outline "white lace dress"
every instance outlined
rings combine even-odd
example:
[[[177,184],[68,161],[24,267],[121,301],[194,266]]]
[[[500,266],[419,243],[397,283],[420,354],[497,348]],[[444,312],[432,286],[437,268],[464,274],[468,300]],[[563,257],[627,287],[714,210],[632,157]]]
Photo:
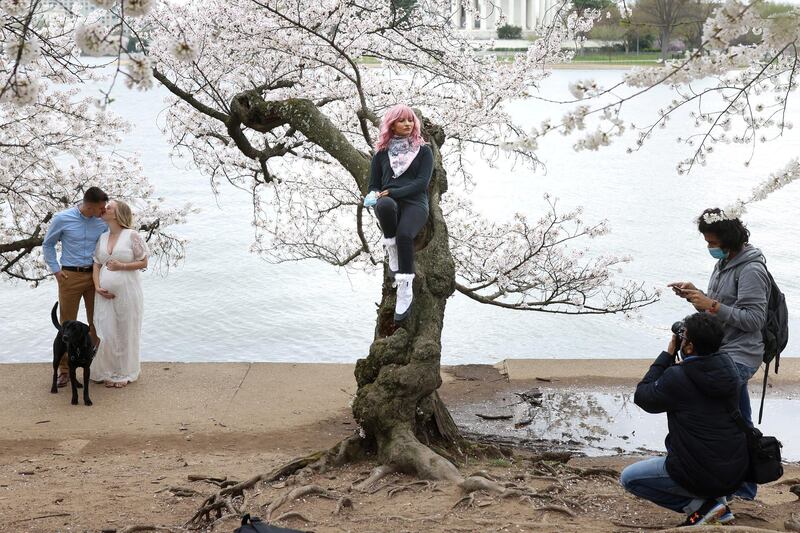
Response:
[[[99,239],[95,250],[94,261],[100,265],[99,282],[100,286],[114,294],[116,298],[108,299],[95,293],[94,316],[94,323],[100,342],[98,350],[91,366],[91,379],[98,381],[136,381],[140,372],[139,350],[143,308],[143,295],[139,270],[121,270],[111,271],[105,266],[111,258],[123,263],[143,260],[149,253],[145,242],[135,230],[123,229],[111,253],[108,250],[109,232],[103,233]]]

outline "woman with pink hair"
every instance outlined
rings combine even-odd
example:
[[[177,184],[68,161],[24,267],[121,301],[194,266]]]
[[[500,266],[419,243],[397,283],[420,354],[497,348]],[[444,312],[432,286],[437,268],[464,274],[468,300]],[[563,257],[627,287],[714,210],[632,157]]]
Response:
[[[365,205],[370,205],[370,198],[376,198],[375,212],[384,235],[383,243],[387,252],[390,274],[394,276],[397,284],[397,294],[394,321],[399,322],[405,319],[410,313],[413,296],[414,262],[414,239],[428,219],[428,200],[427,189],[432,175],[433,163],[433,153],[421,136],[420,120],[409,106],[400,104],[389,108],[384,114],[380,129],[380,135],[371,164],[368,196],[365,200]]]

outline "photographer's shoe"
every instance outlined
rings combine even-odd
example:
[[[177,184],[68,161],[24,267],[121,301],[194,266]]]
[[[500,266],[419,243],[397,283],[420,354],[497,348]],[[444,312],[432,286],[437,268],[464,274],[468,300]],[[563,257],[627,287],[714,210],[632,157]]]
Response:
[[[414,274],[397,274],[395,277],[395,283],[397,287],[395,313],[394,318],[395,322],[400,322],[406,319],[410,313],[413,297],[413,284]]]
[[[725,513],[716,520],[716,522],[723,525],[731,523],[735,520],[735,516],[732,512],[729,506],[725,505]]]
[[[397,252],[396,238],[383,238],[383,244],[385,248],[389,266],[390,276],[393,276],[397,272],[399,268],[398,251]]]
[[[685,522],[680,527],[692,527],[705,525],[710,523],[717,522],[726,512],[727,506],[717,500],[706,500],[698,510],[688,515]]]

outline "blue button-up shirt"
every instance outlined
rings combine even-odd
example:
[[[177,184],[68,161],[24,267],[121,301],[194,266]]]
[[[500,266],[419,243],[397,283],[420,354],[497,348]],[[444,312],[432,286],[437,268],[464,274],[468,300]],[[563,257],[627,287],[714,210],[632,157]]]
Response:
[[[85,267],[93,264],[93,257],[98,239],[109,228],[102,219],[93,217],[85,217],[76,206],[58,213],[53,217],[42,245],[45,260],[51,272],[55,273],[61,270],[61,266]],[[61,265],[57,261],[55,245],[59,240],[62,244]]]

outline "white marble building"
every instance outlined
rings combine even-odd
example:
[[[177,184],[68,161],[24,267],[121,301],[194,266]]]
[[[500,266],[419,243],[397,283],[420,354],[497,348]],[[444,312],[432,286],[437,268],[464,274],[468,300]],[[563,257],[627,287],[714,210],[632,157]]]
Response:
[[[538,26],[547,25],[552,21],[561,4],[560,0],[467,0],[464,4],[472,3],[474,10],[466,9],[460,0],[452,0],[454,11],[453,23],[457,28],[469,32],[470,36],[487,38],[496,37],[496,29],[500,22],[501,16],[505,16],[505,24],[521,27],[524,33],[534,31]]]

